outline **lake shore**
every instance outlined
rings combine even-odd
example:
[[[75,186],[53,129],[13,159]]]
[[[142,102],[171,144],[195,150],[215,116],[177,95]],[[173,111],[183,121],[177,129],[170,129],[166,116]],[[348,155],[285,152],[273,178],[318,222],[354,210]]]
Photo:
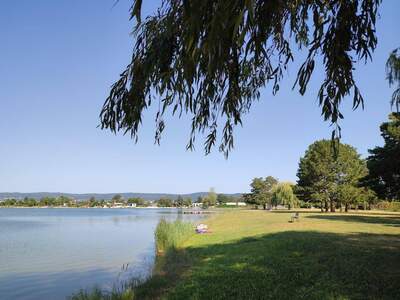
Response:
[[[232,210],[211,216],[203,221],[208,224],[212,232],[208,234],[194,234],[177,249],[159,256],[152,277],[145,282],[134,288],[135,299],[277,299],[294,299],[298,298],[317,299],[333,299],[376,298],[395,299],[400,287],[400,213],[379,212],[321,213],[317,211],[300,211],[300,221],[290,222],[293,211]]]

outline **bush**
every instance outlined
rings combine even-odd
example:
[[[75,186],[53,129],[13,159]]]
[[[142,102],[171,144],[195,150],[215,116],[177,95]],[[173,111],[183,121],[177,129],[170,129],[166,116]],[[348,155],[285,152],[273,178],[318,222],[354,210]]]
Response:
[[[398,201],[394,202],[391,202],[391,210],[398,212],[400,211],[400,202]]]
[[[304,201],[300,200],[298,202],[300,208],[312,208],[312,204],[309,202]]]
[[[400,211],[400,202],[398,201],[391,201],[393,202],[385,201],[381,201],[377,203],[376,208],[379,209],[383,210],[396,211],[396,212]]]
[[[158,224],[155,231],[155,237],[156,249],[158,253],[165,252],[171,249],[175,249],[177,248],[194,233],[193,223],[186,222],[179,220],[173,222],[169,222],[164,219],[161,219]]]

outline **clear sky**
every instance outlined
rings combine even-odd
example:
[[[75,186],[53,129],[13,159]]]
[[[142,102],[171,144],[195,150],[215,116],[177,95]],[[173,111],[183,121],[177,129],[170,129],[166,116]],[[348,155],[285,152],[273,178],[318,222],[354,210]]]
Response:
[[[212,154],[205,156],[200,142],[195,152],[186,152],[185,147],[189,134],[189,123],[186,118],[169,120],[161,146],[154,146],[154,115],[147,113],[141,130],[139,143],[135,145],[128,136],[117,136],[97,128],[99,111],[111,85],[129,61],[132,43],[131,31],[133,23],[128,20],[129,0],[121,0],[114,6],[115,0],[72,0],[68,1],[22,0],[0,2],[0,177],[0,192],[157,192],[186,193],[206,190],[214,186],[217,192],[248,192],[250,180],[254,177],[273,175],[282,180],[295,181],[298,162],[309,144],[317,139],[330,138],[332,128],[322,120],[316,98],[317,85],[321,77],[321,69],[314,76],[307,94],[303,97],[291,90],[297,70],[296,65],[292,65],[278,95],[273,97],[268,89],[263,91],[260,101],[253,106],[251,113],[244,118],[244,126],[235,131],[235,149],[227,160],[215,149]],[[381,6],[378,24],[378,46],[373,56],[373,63],[357,65],[356,77],[365,99],[365,110],[351,111],[351,99],[346,99],[344,107],[345,118],[342,124],[343,141],[352,144],[366,158],[368,148],[383,144],[378,129],[390,111],[389,101],[392,90],[385,79],[385,62],[390,51],[400,46],[399,22],[400,0],[385,0]],[[145,13],[153,11],[159,1],[147,0],[144,9]],[[295,54],[300,59],[303,54]]]

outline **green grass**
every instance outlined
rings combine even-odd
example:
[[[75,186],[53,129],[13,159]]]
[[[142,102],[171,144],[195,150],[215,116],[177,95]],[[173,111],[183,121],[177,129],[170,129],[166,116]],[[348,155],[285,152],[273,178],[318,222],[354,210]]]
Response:
[[[106,292],[96,287],[92,289],[88,291],[89,290],[81,290],[70,297],[70,300],[129,300],[134,299],[135,295],[134,294],[134,289],[132,288],[125,287],[125,289],[121,290],[117,290],[115,289],[110,292]]]
[[[144,285],[139,299],[398,299],[400,291],[400,214],[328,214],[300,212],[300,222],[289,223],[291,213],[281,212],[249,211],[232,211],[212,217],[207,223],[214,233],[194,236],[185,243],[183,248],[165,263],[165,268]]]
[[[377,213],[339,214],[300,211],[300,222],[289,223],[292,212],[279,211],[275,212],[257,211],[231,210],[213,216],[205,221],[213,232],[209,234],[193,235],[179,246],[160,256],[152,278],[134,288],[134,299],[399,299],[400,289],[400,214],[381,212]]]

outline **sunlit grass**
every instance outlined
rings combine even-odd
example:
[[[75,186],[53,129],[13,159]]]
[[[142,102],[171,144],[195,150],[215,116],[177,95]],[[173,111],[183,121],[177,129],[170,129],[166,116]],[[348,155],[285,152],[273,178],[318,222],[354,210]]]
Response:
[[[153,277],[135,287],[130,299],[398,299],[400,287],[400,214],[383,212],[363,213],[321,213],[317,211],[300,211],[300,222],[289,223],[292,212],[283,211],[269,212],[261,210],[229,210],[213,216],[205,221],[213,233],[194,235],[192,226],[184,223],[160,223],[156,232],[156,238],[160,241],[159,250],[171,249],[159,257]],[[174,232],[169,238],[167,232]],[[185,238],[179,237],[181,232]]]
[[[300,211],[300,222],[290,223],[290,216],[294,213],[285,211],[271,212],[252,210],[254,211],[233,211],[214,216],[206,222],[212,230],[212,234],[194,236],[184,243],[185,247],[181,254],[189,261],[190,267],[181,268],[179,280],[172,281],[167,288],[163,288],[161,299],[324,299],[397,299],[400,287],[400,214],[373,213],[361,214],[324,214],[317,211],[311,212]],[[149,300],[157,294],[153,291],[149,295]]]

